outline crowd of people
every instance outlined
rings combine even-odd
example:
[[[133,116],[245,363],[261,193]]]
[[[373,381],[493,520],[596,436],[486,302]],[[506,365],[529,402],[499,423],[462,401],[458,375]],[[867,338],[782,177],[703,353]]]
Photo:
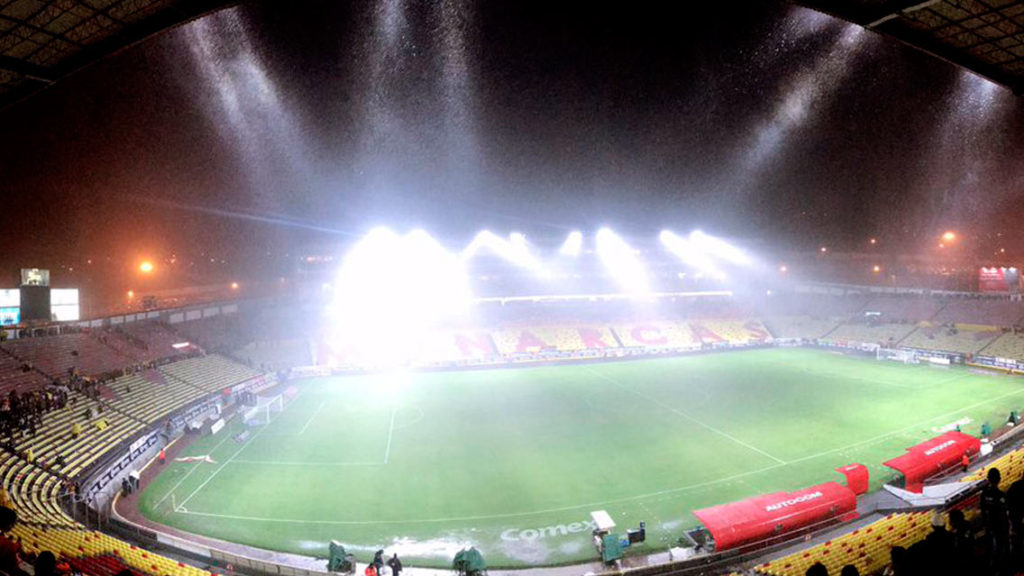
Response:
[[[948,575],[1013,576],[1024,573],[1024,479],[1018,480],[1003,490],[1001,472],[996,468],[990,468],[987,474],[986,483],[979,496],[980,522],[975,525],[967,520],[962,509],[949,510],[948,519],[937,511],[932,518],[932,531],[922,540],[907,548],[894,546],[890,552],[890,564],[883,573],[887,576],[943,576]],[[811,566],[806,572],[806,576],[829,576],[829,571],[821,563]],[[840,576],[854,576],[860,574],[855,566],[849,565],[842,569]]]
[[[35,435],[37,428],[42,425],[44,415],[53,410],[63,409],[69,402],[69,389],[62,385],[52,385],[45,389],[33,390],[20,393],[16,390],[12,390],[0,401],[0,435],[11,440],[22,434]]]

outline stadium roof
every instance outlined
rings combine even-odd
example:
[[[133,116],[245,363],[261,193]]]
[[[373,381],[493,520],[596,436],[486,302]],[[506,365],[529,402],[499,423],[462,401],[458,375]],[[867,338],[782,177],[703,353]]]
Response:
[[[36,91],[89,64],[162,30],[190,20],[216,9],[235,3],[223,0],[0,0],[0,109]]]
[[[1009,88],[1016,94],[1024,94],[1024,2],[1007,0],[795,0],[799,4],[838,17],[886,34],[906,43],[972,71]]]

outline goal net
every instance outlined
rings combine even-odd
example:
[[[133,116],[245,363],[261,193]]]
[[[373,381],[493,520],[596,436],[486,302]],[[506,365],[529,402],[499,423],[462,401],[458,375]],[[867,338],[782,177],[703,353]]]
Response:
[[[244,419],[245,423],[251,426],[265,425],[269,423],[272,418],[283,409],[283,400],[281,395],[269,397],[265,397],[261,396],[257,397],[257,404],[244,412]]]
[[[908,350],[904,350],[884,348],[878,348],[876,352],[876,358],[879,360],[885,360],[901,362],[907,364],[915,364],[919,362],[918,358],[915,352]]]

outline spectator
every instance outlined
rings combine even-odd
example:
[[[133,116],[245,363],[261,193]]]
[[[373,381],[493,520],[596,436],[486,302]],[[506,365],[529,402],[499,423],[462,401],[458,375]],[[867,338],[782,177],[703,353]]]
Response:
[[[57,569],[57,560],[53,553],[49,551],[41,551],[37,557],[34,564],[34,572],[35,576],[58,576],[59,572]]]
[[[805,575],[808,576],[828,576],[828,571],[826,567],[821,562],[817,562],[806,570]]]
[[[963,570],[968,569],[973,562],[974,546],[974,535],[972,526],[967,522],[962,510],[955,509],[950,511],[949,516],[949,523],[952,530],[953,538],[953,543],[954,565]]]
[[[10,533],[17,521],[17,513],[11,508],[4,507],[0,509],[0,570],[10,576],[26,576],[25,572],[21,570],[20,566],[21,558],[21,546],[11,537]]]
[[[841,573],[840,571],[840,576],[860,576],[859,570],[854,566],[848,564],[842,568]]]
[[[980,494],[980,505],[982,518],[986,533],[986,548],[991,567],[1002,567],[1005,563],[1009,542],[1009,522],[1005,494],[998,488],[1001,481],[1001,472],[995,467],[989,469],[987,477],[987,484]]]
[[[1007,491],[1006,496],[1009,526],[1012,534],[1012,548],[1018,562],[1024,558],[1024,553],[1022,553],[1022,546],[1024,546],[1024,477],[1011,484]]]
[[[904,576],[908,574],[907,550],[900,546],[893,546],[890,551],[890,564],[883,572],[883,576]]]

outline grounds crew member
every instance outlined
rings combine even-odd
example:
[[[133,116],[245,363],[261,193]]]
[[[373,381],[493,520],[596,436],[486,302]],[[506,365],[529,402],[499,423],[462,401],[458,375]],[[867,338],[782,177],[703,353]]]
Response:
[[[965,451],[962,457],[961,462],[962,467],[964,474],[969,470],[970,460],[967,452]]]
[[[384,549],[379,549],[374,555],[372,562],[372,564],[374,567],[378,576],[382,575],[382,569],[384,564],[383,557]]]
[[[403,568],[402,563],[395,552],[390,560],[387,563],[391,570],[393,576],[399,576]]]
[[[158,454],[158,459],[160,464],[164,464],[166,459],[165,449],[161,448]]]

